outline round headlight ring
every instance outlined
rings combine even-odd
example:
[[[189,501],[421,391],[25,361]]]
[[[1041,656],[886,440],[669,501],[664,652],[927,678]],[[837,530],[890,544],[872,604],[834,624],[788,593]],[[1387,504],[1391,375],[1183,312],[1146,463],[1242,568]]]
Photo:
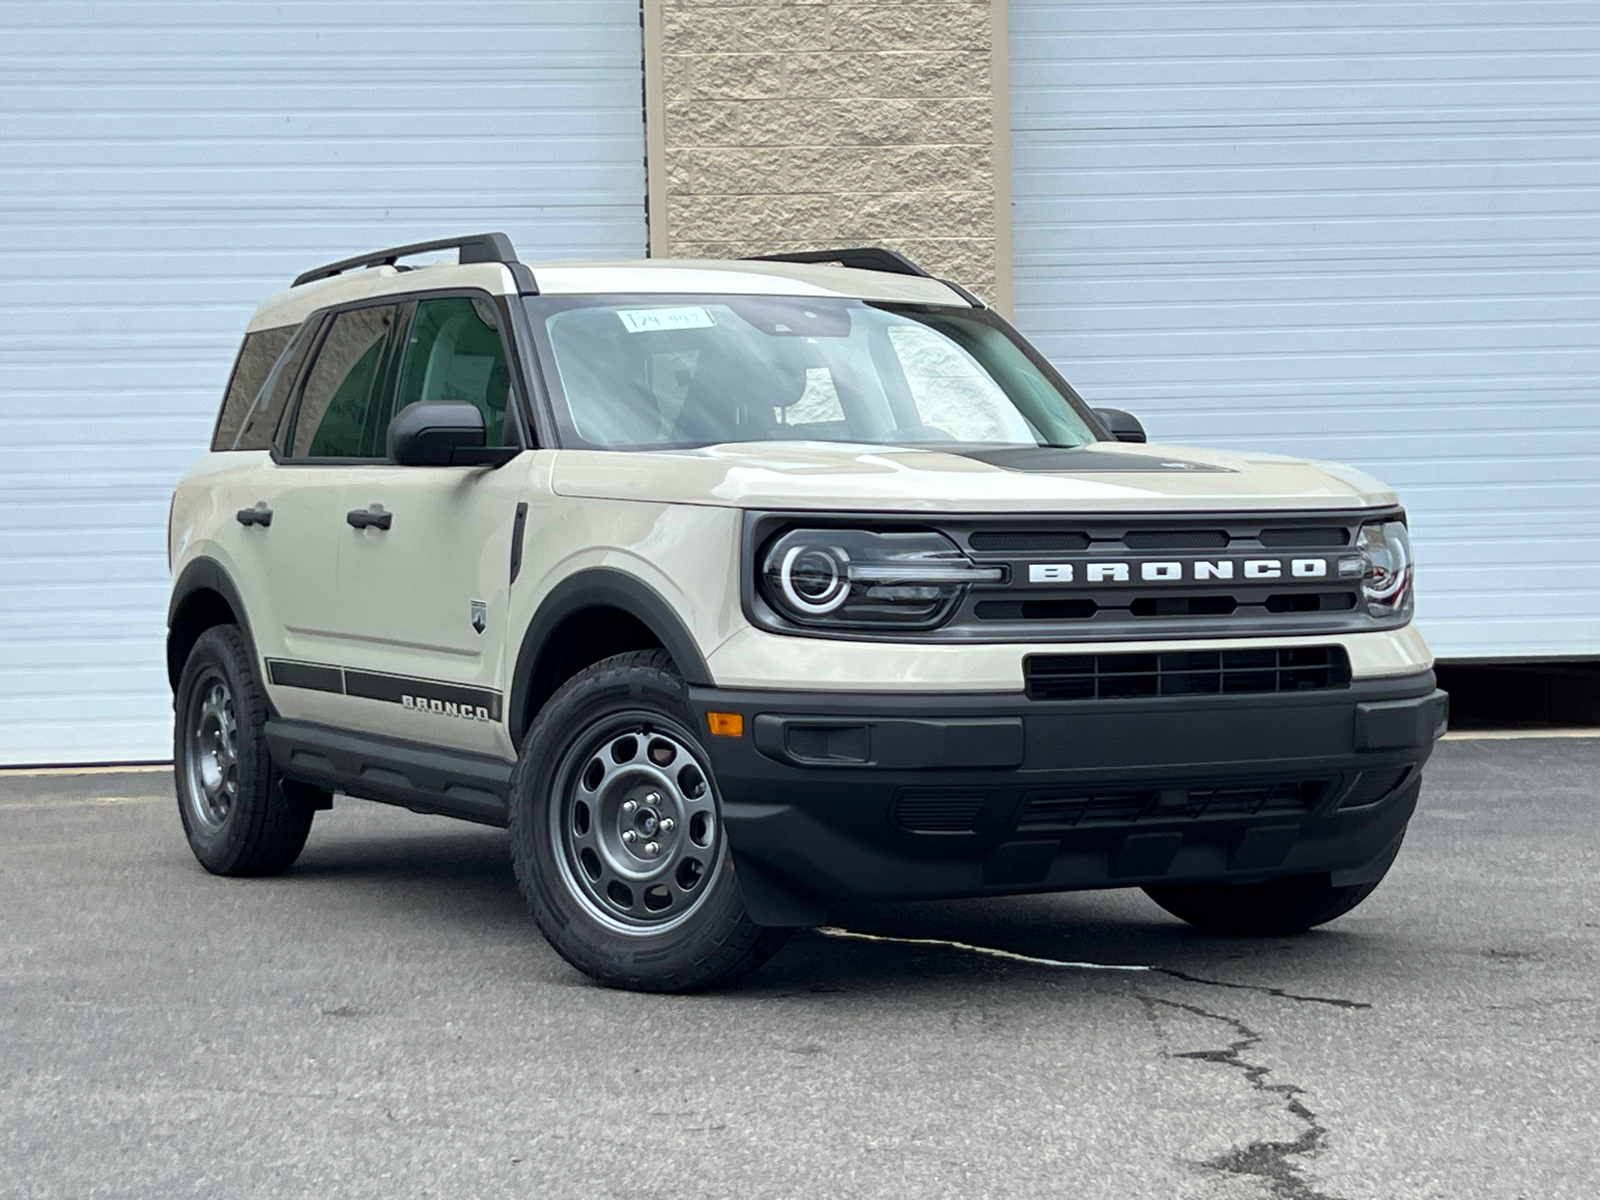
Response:
[[[846,574],[848,557],[842,550],[817,545],[799,544],[786,549],[779,568],[779,584],[786,602],[799,612],[814,616],[823,616],[840,608],[849,597],[850,583]]]

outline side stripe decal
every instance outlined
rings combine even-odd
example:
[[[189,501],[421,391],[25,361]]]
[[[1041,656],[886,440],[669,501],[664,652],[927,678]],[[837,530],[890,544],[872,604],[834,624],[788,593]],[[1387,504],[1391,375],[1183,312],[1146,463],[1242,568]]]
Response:
[[[454,718],[497,722],[503,719],[503,698],[499,692],[440,681],[281,659],[267,659],[269,679],[274,685],[326,692],[396,704],[406,708]]]

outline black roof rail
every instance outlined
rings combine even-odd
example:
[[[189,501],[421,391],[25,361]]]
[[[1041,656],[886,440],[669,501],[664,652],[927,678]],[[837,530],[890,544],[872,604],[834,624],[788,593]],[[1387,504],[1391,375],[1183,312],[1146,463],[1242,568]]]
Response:
[[[398,259],[424,253],[454,249],[459,249],[458,263],[502,263],[510,265],[518,263],[516,252],[508,236],[501,231],[437,240],[380,250],[318,267],[298,275],[291,286],[297,287],[310,282],[335,276],[347,271],[383,265],[394,265]]]
[[[901,254],[883,247],[861,247],[785,253],[747,257],[744,261],[768,261],[806,264],[813,263],[837,264],[845,267],[935,279],[949,288],[975,308],[982,309],[986,307],[978,297],[960,285],[933,275]]]
[[[931,274],[901,254],[883,247],[867,246],[861,247],[748,256],[746,261],[768,261],[798,263],[831,263],[850,268],[932,278]]]

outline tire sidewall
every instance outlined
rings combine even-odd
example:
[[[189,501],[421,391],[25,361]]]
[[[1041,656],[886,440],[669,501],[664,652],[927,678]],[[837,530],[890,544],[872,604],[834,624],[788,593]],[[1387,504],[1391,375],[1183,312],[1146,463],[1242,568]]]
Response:
[[[217,626],[204,632],[196,642],[185,663],[175,696],[174,770],[180,816],[190,848],[204,867],[218,874],[233,874],[249,852],[260,827],[275,782],[264,738],[265,707],[241,636],[231,626]],[[192,721],[197,690],[213,672],[221,675],[232,696],[238,743],[238,787],[236,796],[219,830],[208,830],[193,820],[186,794],[190,785],[188,724]]]
[[[721,801],[681,678],[657,665],[608,663],[574,678],[544,707],[526,737],[513,778],[510,819],[512,854],[517,877],[535,918],[551,946],[577,969],[608,984],[642,990],[683,990],[713,982],[714,962],[731,938],[751,930],[722,824]],[[576,741],[592,737],[592,730],[607,719],[630,711],[645,715],[648,727],[677,738],[695,752],[716,800],[719,846],[707,892],[684,923],[662,932],[621,933],[605,925],[574,895],[564,877],[563,848],[555,843],[551,810],[562,803],[563,768]]]

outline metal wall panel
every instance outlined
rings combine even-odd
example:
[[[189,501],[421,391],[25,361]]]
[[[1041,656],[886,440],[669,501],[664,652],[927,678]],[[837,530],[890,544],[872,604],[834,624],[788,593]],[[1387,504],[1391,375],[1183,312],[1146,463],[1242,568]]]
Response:
[[[207,443],[232,359],[251,308],[308,266],[375,247],[464,232],[505,229],[525,257],[640,256],[646,247],[638,0],[550,0],[492,3],[325,2],[53,3],[0,3],[0,764],[150,760],[170,757],[170,699],[162,653],[167,592],[165,526],[171,486]]]
[[[1010,1],[1017,321],[1094,403],[1134,410],[1155,439],[1276,451],[1353,462],[1400,488],[1410,511],[1421,567],[1419,623],[1442,658],[1600,656],[1600,8],[1589,2],[1298,0],[1292,3]]]

